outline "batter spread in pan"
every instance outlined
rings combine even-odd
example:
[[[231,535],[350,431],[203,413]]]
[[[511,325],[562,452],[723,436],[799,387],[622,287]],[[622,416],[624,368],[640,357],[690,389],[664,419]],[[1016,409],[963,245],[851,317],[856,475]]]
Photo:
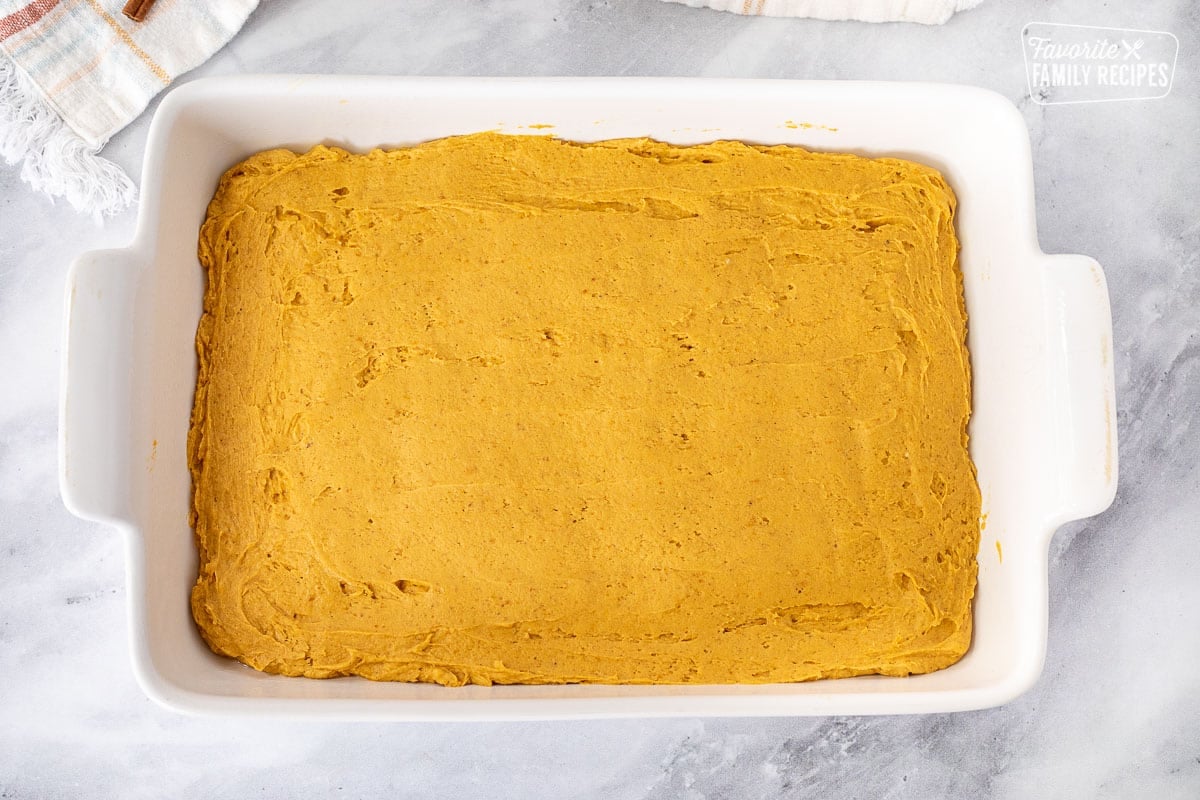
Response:
[[[869,674],[904,675],[942,669],[969,647],[981,501],[967,447],[970,381],[952,192],[936,170],[914,163],[725,141],[685,148],[644,139],[579,144],[548,137],[484,133],[358,156],[333,148],[260,152],[224,175],[202,228],[198,253],[209,278],[197,339],[200,367],[189,445],[200,568],[191,600],[195,618],[212,649],[270,673],[443,683],[762,683]]]

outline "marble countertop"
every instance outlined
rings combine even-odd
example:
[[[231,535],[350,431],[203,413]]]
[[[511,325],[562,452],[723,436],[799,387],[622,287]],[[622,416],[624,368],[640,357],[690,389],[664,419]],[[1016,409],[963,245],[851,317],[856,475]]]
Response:
[[[1108,513],[1061,529],[1049,550],[1050,636],[1044,676],[1033,690],[1003,708],[950,715],[872,718],[680,720],[456,725],[298,723],[186,718],[158,708],[134,684],[128,653],[123,543],[115,531],[76,520],[60,505],[56,477],[57,391],[64,276],[70,261],[83,250],[126,244],[135,228],[133,210],[99,225],[26,189],[12,167],[0,172],[0,477],[0,797],[362,797],[831,798],[1035,797],[1192,798],[1200,796],[1200,445],[1200,170],[1200,105],[1195,57],[1200,43],[1200,8],[1186,0],[1122,4],[1091,0],[990,0],[939,28],[740,18],[651,0],[520,0],[339,3],[336,19],[316,0],[266,1],[231,45],[190,76],[250,72],[494,75],[682,75],[951,81],[991,87],[1019,104],[1032,134],[1041,243],[1046,251],[1094,255],[1106,268],[1113,302],[1122,486]],[[1180,54],[1173,92],[1161,100],[1042,107],[1028,100],[1019,32],[1031,20],[1166,30],[1179,36]],[[148,113],[114,138],[104,153],[138,176]]]

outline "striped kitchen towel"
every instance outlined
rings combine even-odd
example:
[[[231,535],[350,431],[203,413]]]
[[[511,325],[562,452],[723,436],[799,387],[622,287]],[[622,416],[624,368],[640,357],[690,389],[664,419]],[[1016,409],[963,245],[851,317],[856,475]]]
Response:
[[[119,167],[96,154],[112,135],[138,116],[152,99],[176,77],[204,62],[238,31],[259,0],[156,0],[142,22],[134,22],[121,14],[124,0],[0,0],[0,155],[11,164],[21,162],[21,177],[36,189],[64,198],[75,208],[98,215],[116,213],[134,200],[135,186]]]
[[[943,24],[956,12],[972,8],[983,0],[667,0],[695,7],[709,7],[717,10],[749,15],[799,17],[809,17],[826,20],[852,20],[868,22],[913,22],[927,24]]]

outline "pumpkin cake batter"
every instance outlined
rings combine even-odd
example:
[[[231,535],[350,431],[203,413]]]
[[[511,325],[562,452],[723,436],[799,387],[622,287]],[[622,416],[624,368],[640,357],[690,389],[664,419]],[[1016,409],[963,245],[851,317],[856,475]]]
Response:
[[[956,662],[969,646],[981,500],[966,447],[970,384],[952,192],[937,171],[915,163],[729,142],[682,148],[640,138],[583,145],[548,137],[477,134],[358,156],[333,148],[259,153],[226,173],[211,204],[198,247],[209,280],[197,339],[200,367],[189,445],[200,569],[191,600],[195,619],[211,648],[265,672],[442,683],[761,683],[857,675],[924,673]]]

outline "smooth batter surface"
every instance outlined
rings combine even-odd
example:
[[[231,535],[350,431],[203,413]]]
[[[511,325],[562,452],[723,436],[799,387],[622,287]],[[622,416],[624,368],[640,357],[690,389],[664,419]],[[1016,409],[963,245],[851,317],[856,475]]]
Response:
[[[275,149],[252,157],[224,176],[200,236],[200,256],[210,278],[197,341],[201,364],[190,443],[200,570],[191,605],[211,648],[269,672],[444,683],[758,683],[877,673],[901,675],[947,667],[969,647],[981,501],[966,446],[970,383],[951,191],[936,171],[913,163],[726,142],[684,149],[642,139],[578,145],[547,137],[480,134],[360,156],[321,146],[304,155]]]

